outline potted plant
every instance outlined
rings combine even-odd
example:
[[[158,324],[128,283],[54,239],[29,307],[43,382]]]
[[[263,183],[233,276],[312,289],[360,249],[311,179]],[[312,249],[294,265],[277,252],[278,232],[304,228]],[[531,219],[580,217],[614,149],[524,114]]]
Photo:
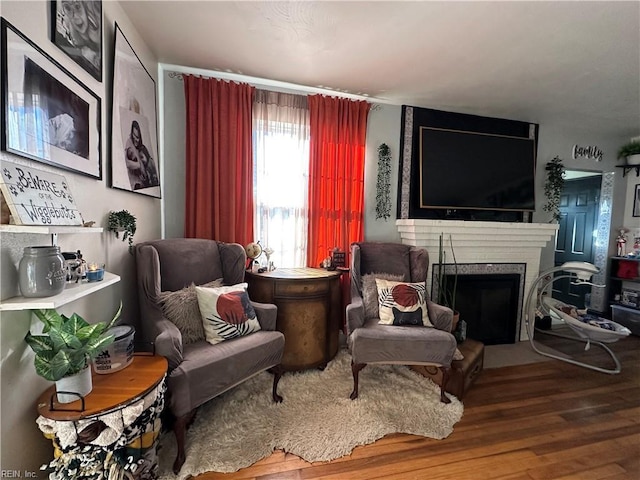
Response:
[[[620,147],[618,151],[618,159],[625,159],[627,165],[636,165],[640,164],[640,140],[633,140]]]
[[[123,232],[122,241],[128,240],[129,249],[129,253],[133,255],[133,237],[136,231],[136,217],[126,210],[122,210],[117,212],[111,211],[108,216],[108,230],[114,232],[116,238],[119,238],[119,233]]]
[[[90,324],[76,313],[68,317],[59,313],[55,309],[39,310],[34,310],[35,315],[44,325],[42,335],[33,335],[29,330],[25,337],[25,341],[35,353],[34,365],[38,375],[48,380],[56,382],[56,392],[75,393],[82,396],[87,395],[92,389],[90,364],[92,360],[114,341],[114,335],[103,335],[115,322],[121,314],[122,303],[120,307],[113,318],[109,323],[101,322]],[[58,401],[62,403],[68,403],[78,399],[78,395],[58,393]]]
[[[452,332],[460,342],[465,338],[459,338],[458,333],[463,325],[460,322],[460,315],[456,308],[456,301],[458,274],[458,265],[455,256],[451,235],[449,235],[449,242],[451,250],[454,269],[453,275],[445,275],[446,254],[444,247],[443,233],[439,237],[439,262],[437,268],[437,273],[438,291],[436,303],[453,309],[453,316]]]
[[[554,221],[559,222],[560,218],[560,199],[564,186],[564,173],[565,169],[560,158],[556,155],[546,166],[547,175],[544,187],[545,195],[547,199],[547,203],[543,206],[543,210],[551,213],[552,215],[550,222]]]

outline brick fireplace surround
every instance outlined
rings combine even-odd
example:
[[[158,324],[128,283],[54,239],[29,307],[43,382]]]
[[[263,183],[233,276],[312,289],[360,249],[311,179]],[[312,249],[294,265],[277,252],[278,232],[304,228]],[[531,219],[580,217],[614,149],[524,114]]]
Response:
[[[444,220],[398,219],[396,225],[404,244],[426,248],[430,255],[429,271],[433,272],[433,263],[438,264],[439,236],[444,233],[445,245],[446,263],[454,263],[448,236],[451,235],[457,264],[482,264],[525,263],[526,268],[523,294],[527,295],[533,282],[539,273],[541,250],[554,238],[558,228],[558,224],[486,222]],[[519,340],[527,340],[525,324],[523,320],[519,326]],[[431,278],[427,278],[427,290],[431,293]]]

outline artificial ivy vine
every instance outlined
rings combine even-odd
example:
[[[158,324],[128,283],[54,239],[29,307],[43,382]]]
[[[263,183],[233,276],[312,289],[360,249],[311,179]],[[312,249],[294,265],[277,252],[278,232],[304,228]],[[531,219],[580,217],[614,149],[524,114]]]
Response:
[[[391,213],[390,185],[391,163],[391,155],[390,148],[383,142],[378,149],[378,166],[376,190],[376,219],[382,218],[386,220],[390,217]]]
[[[114,233],[116,238],[119,238],[119,232],[123,232],[122,241],[128,240],[129,249],[129,253],[133,255],[133,237],[136,232],[136,217],[126,210],[108,212],[108,230]]]
[[[563,176],[565,169],[560,158],[556,155],[546,166],[547,175],[544,189],[545,195],[547,199],[547,203],[543,206],[543,210],[552,213],[552,221],[560,222],[560,199],[564,184],[564,178]]]

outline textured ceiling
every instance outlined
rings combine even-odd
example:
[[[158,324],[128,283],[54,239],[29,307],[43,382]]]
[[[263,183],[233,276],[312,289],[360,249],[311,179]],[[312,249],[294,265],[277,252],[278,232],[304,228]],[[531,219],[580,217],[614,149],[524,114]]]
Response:
[[[310,1],[283,2],[157,1],[120,1],[123,8],[160,62],[239,74],[369,96],[390,102],[460,112],[595,130],[617,138],[640,135],[640,1],[499,2],[413,1],[374,2]]]

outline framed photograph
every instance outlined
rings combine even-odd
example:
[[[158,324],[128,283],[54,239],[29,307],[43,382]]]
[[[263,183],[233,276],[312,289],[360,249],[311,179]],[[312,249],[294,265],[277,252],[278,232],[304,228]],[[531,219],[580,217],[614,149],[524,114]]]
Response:
[[[102,0],[51,0],[51,41],[97,80],[102,82]]]
[[[339,267],[344,267],[346,266],[345,255],[346,257],[345,252],[334,249],[331,253],[332,259],[334,266]]]
[[[0,148],[5,151],[60,168],[102,179],[100,142],[101,101],[96,95],[3,18],[1,22],[2,54],[2,103]]]
[[[640,183],[635,186],[634,198],[633,211],[632,216],[635,217],[640,217]]]
[[[156,87],[155,82],[140,60],[116,22],[115,35],[113,81],[112,127],[111,180],[111,187],[161,198],[157,139]]]

